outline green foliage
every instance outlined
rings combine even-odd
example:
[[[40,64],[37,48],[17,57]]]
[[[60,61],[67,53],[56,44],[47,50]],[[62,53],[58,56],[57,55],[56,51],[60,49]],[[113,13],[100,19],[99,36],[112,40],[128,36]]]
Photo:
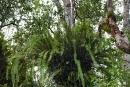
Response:
[[[98,21],[101,15],[102,16],[105,14],[102,12],[105,12],[101,9],[103,9],[102,6],[103,6],[102,1],[103,0],[97,0],[99,1],[95,0],[85,0],[83,1],[77,0],[77,18],[85,20],[83,19],[87,19],[90,18],[91,20],[91,22],[92,20],[94,25],[96,20],[97,21]]]
[[[111,31],[108,25],[103,25],[103,30],[109,33],[111,32]]]
[[[107,16],[108,18],[112,16],[113,15],[114,15],[113,9],[109,9],[107,13]]]
[[[78,69],[78,73],[82,83],[82,86],[86,86],[85,85],[83,74],[81,67],[80,61],[78,60],[77,59],[76,46],[75,40],[73,40],[74,52],[74,61]]]
[[[12,83],[8,82],[10,81],[8,78],[8,80],[4,77],[6,77],[6,71],[7,63],[7,59],[10,55],[11,52],[8,46],[7,47],[7,42],[8,41],[4,40],[4,36],[1,32],[0,34],[0,63],[1,61],[0,66],[0,75],[1,73],[0,78],[0,86],[6,86],[8,83],[8,85]]]
[[[63,17],[63,8],[58,9],[58,11],[54,9],[54,4],[48,5],[43,4],[43,2],[39,0],[31,1],[23,0],[19,0],[22,2],[15,3],[17,12],[21,19],[16,22],[19,24],[21,20],[24,21],[24,25],[16,27],[17,31],[11,39],[13,44],[9,43],[10,44],[11,54],[6,54],[7,51],[4,40],[2,39],[1,43],[3,43],[2,47],[4,51],[2,51],[4,55],[11,56],[6,58],[8,63],[6,75],[6,79],[11,82],[10,86],[6,81],[2,86],[19,87],[44,87],[42,86],[51,87],[105,87],[109,86],[111,87],[115,87],[119,85],[122,86],[125,79],[125,74],[122,69],[122,59],[121,61],[122,53],[114,46],[114,42],[111,38],[107,38],[98,39],[98,34],[95,30],[95,23],[99,20],[100,16],[104,15],[102,9],[102,4],[101,0],[97,1],[98,0],[87,0],[81,1],[77,0],[76,6],[78,7],[76,10],[77,13],[76,18],[76,22],[71,31],[67,28],[66,22]],[[11,7],[11,13],[16,12]],[[3,62],[6,66],[7,63]],[[8,20],[11,17],[7,17]],[[1,6],[4,7],[4,5]],[[6,20],[6,18],[3,19]]]
[[[49,82],[53,82],[54,79],[55,84],[59,85],[70,86],[74,85],[75,86],[85,86],[83,87],[89,86],[93,86],[97,84],[94,81],[99,77],[94,77],[87,75],[91,72],[93,72],[93,75],[96,76],[96,72],[95,72],[91,70],[96,69],[106,76],[106,78],[112,79],[111,78],[111,77],[106,69],[102,65],[109,67],[107,68],[112,67],[109,62],[115,61],[117,56],[117,53],[115,49],[111,47],[112,43],[111,44],[111,38],[110,40],[95,38],[97,37],[97,33],[95,33],[90,20],[87,20],[82,22],[78,21],[73,28],[72,32],[68,31],[70,30],[66,28],[61,29],[57,29],[54,33],[54,36],[50,33],[48,29],[43,29],[45,30],[41,33],[35,34],[35,29],[34,32],[23,45],[24,46],[20,46],[21,50],[18,50],[17,54],[13,55],[9,60],[14,62],[11,66],[14,68],[11,68],[12,74],[12,81],[14,84],[14,86],[18,85],[18,81],[19,83],[21,78],[24,78],[23,82],[21,82],[21,85],[26,85],[28,81],[29,81],[33,78],[39,73],[39,78],[35,78],[39,81],[40,81],[40,85],[49,85]],[[20,59],[24,60],[24,63],[20,64]],[[97,68],[94,66],[95,64],[100,67]],[[36,67],[38,68],[35,72],[34,68]],[[38,82],[36,81],[32,80],[34,81],[32,82]],[[24,64],[24,67],[22,67],[23,65]],[[115,59],[114,57],[115,54]]]

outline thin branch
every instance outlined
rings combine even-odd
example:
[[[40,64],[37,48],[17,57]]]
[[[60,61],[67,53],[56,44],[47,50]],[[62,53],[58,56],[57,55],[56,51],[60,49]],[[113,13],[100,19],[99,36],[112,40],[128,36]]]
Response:
[[[18,25],[13,22],[10,22],[12,23],[1,25],[0,27],[0,31],[3,27],[11,25],[20,26]]]
[[[52,31],[50,32],[54,34],[54,32],[50,27],[49,30]]]

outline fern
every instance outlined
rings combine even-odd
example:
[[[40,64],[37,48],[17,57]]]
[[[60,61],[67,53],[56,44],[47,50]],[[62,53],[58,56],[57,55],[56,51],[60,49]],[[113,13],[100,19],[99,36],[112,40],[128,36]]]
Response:
[[[91,48],[90,44],[86,45],[85,46],[86,50],[88,51],[95,65],[97,65],[97,63],[91,50]]]
[[[77,58],[76,47],[76,43],[75,42],[77,41],[73,40],[73,44],[74,52],[74,60],[77,67],[79,76],[81,80],[82,84],[83,87],[85,86],[85,83],[82,70],[81,67],[79,59],[78,61]]]

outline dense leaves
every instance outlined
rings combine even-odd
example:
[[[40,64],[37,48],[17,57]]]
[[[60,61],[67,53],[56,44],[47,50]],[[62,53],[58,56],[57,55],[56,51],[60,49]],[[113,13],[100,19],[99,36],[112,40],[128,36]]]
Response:
[[[8,62],[7,64],[7,58],[10,56],[11,52],[9,48],[7,47],[7,43],[4,39],[4,36],[1,32],[0,34],[0,63],[1,61],[0,66],[0,75],[1,73],[0,80],[0,86],[3,86],[9,84],[11,85],[12,83],[11,84],[11,79],[8,79],[7,81],[6,76],[6,70]]]

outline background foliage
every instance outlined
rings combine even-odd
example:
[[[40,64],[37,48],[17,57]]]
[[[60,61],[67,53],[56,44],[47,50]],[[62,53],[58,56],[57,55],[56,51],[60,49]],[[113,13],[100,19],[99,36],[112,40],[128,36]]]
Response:
[[[114,40],[110,37],[106,38],[105,35],[102,39],[98,38],[98,33],[96,29],[100,18],[105,16],[104,7],[104,2],[100,0],[86,0],[82,1],[78,0],[76,2],[76,22],[71,32],[68,28],[64,20],[63,12],[63,8],[57,9],[54,2],[48,0],[46,3],[39,0],[18,0],[20,1],[14,0],[12,1],[8,0],[4,0],[0,2],[1,9],[0,18],[0,24],[1,30],[5,28],[5,32],[7,28],[11,29],[11,27],[15,27],[16,31],[14,35],[7,40],[4,40],[4,36],[5,35],[1,34],[0,45],[0,63],[1,61],[0,68],[0,73],[2,73],[0,80],[0,85],[6,87],[66,87],[115,87],[122,86],[125,79],[125,75],[127,75],[123,72],[122,65],[122,52],[114,46]],[[117,12],[117,18],[120,22],[122,18],[121,14]],[[119,5],[120,2],[116,1],[113,3]]]

